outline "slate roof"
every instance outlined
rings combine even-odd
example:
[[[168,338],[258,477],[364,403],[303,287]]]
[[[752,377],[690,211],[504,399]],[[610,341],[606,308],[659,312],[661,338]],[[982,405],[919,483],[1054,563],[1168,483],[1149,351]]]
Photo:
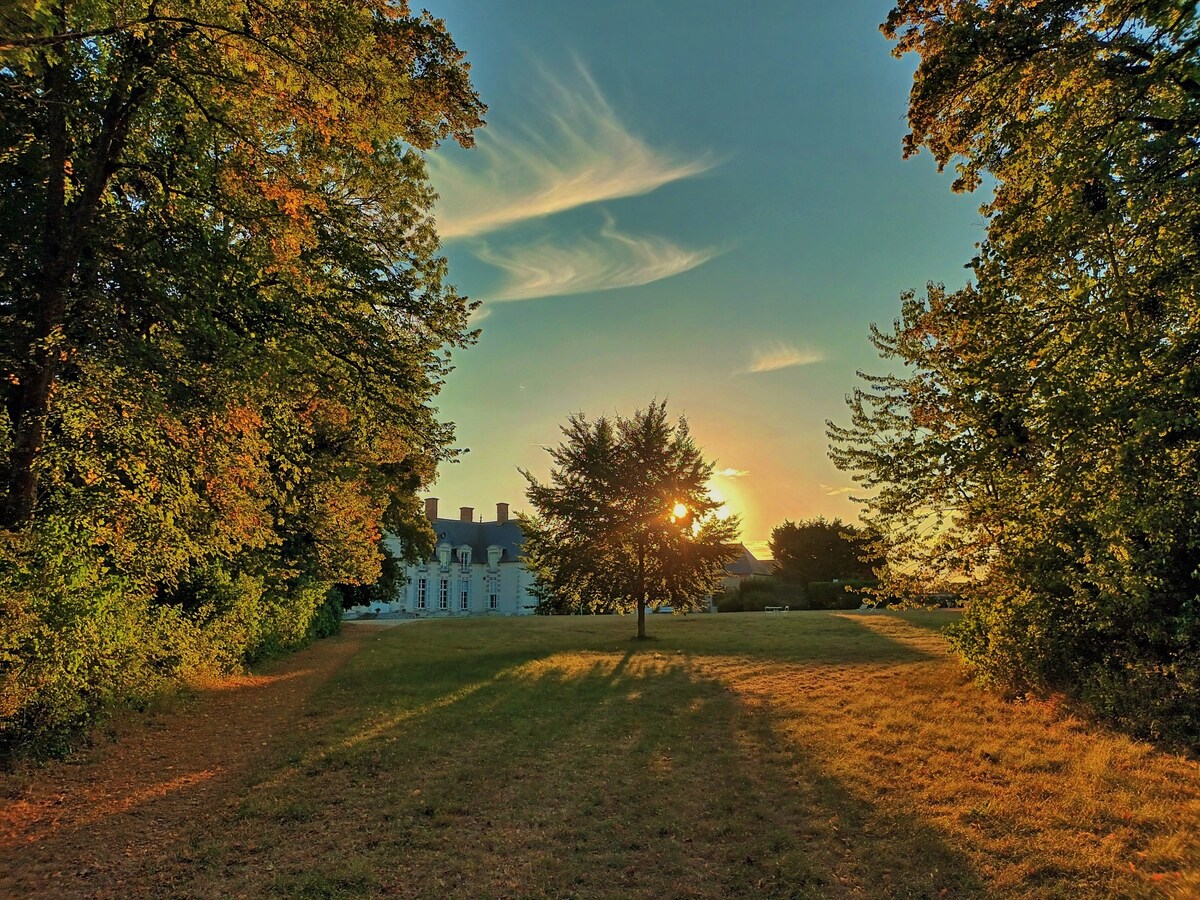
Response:
[[[523,536],[519,525],[513,520],[504,523],[496,522],[466,522],[456,519],[438,518],[431,523],[437,537],[437,544],[448,543],[456,549],[466,543],[472,550],[472,563],[487,563],[487,547],[494,545],[502,547],[501,562],[519,562]],[[436,548],[430,560],[436,559]]]
[[[773,566],[767,562],[759,561],[745,546],[741,545],[742,555],[726,566],[726,571],[731,575],[745,576],[756,575],[773,575]]]

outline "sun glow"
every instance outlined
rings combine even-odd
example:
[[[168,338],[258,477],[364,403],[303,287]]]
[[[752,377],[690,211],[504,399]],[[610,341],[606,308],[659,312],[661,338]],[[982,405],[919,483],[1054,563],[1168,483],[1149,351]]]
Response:
[[[688,507],[681,502],[677,502],[672,509],[672,514],[673,518],[678,519],[684,518],[688,515],[689,511]]]
[[[715,511],[716,519],[724,521],[731,515],[727,499],[721,491],[710,484],[708,488],[708,492],[712,501],[721,505]]]

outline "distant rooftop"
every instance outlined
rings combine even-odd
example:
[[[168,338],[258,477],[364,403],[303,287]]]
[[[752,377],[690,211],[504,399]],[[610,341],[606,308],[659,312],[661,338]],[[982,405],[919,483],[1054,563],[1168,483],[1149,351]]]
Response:
[[[727,564],[726,569],[729,574],[742,576],[759,575],[773,575],[774,568],[772,563],[758,560],[744,545],[740,545],[741,555],[734,562]]]
[[[437,544],[448,543],[457,548],[465,544],[471,547],[473,562],[486,562],[488,546],[499,546],[503,550],[501,562],[514,562],[519,559],[523,538],[519,525],[514,521],[473,522],[456,519],[438,518],[431,521],[431,525],[437,537]]]

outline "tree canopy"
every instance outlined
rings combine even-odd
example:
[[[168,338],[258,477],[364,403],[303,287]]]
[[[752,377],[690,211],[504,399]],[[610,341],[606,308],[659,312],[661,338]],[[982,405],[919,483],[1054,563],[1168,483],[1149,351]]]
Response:
[[[439,421],[431,403],[450,367],[447,351],[470,344],[469,305],[445,280],[422,153],[451,138],[468,146],[484,112],[463,57],[442,22],[400,0],[225,0],[128,2],[19,0],[0,13],[0,524],[3,598],[11,623],[0,660],[8,659],[0,715],[40,715],[34,684],[53,682],[54,648],[87,634],[112,598],[121,597],[130,629],[113,638],[123,649],[83,646],[97,666],[181,664],[173,652],[145,649],[155,617],[182,615],[181,624],[252,655],[276,634],[262,609],[289,621],[283,645],[302,637],[329,584],[367,584],[379,577],[381,530],[404,533],[415,547],[431,539],[415,495],[450,452],[451,427]],[[124,676],[70,662],[103,695]],[[37,645],[41,663],[21,664]]]
[[[806,586],[810,583],[857,578],[872,578],[868,535],[860,528],[836,518],[831,521],[820,516],[795,522],[786,521],[772,530],[770,544],[777,574],[787,580]]]
[[[1200,735],[1200,489],[1200,290],[1200,23],[1194,2],[981,2],[899,2],[882,28],[900,53],[920,54],[910,102],[906,155],[928,148],[940,166],[955,165],[959,191],[991,183],[987,236],[971,266],[975,283],[954,292],[932,284],[923,297],[908,294],[893,329],[873,329],[872,339],[881,355],[904,369],[872,378],[851,397],[851,424],[830,427],[834,460],[869,488],[866,520],[889,537],[889,579],[895,584],[949,575],[971,578],[979,587],[956,641],[983,677],[1020,689],[1063,688],[1146,734]]]
[[[739,554],[737,517],[717,518],[718,504],[706,489],[713,470],[693,440],[685,419],[671,423],[664,402],[654,402],[630,418],[602,416],[592,421],[577,413],[563,428],[564,442],[549,451],[554,464],[545,485],[527,472],[528,498],[536,513],[521,520],[525,534],[523,555],[536,580],[535,590],[542,612],[610,611],[638,613],[638,638],[645,638],[645,609],[670,605],[675,610],[694,609],[719,588],[725,565]]]

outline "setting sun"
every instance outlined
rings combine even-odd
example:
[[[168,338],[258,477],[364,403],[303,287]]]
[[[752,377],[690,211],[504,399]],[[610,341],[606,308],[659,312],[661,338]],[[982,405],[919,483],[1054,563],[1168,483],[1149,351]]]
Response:
[[[680,502],[677,502],[672,509],[672,516],[676,519],[681,519],[687,516],[689,512],[688,506]]]

